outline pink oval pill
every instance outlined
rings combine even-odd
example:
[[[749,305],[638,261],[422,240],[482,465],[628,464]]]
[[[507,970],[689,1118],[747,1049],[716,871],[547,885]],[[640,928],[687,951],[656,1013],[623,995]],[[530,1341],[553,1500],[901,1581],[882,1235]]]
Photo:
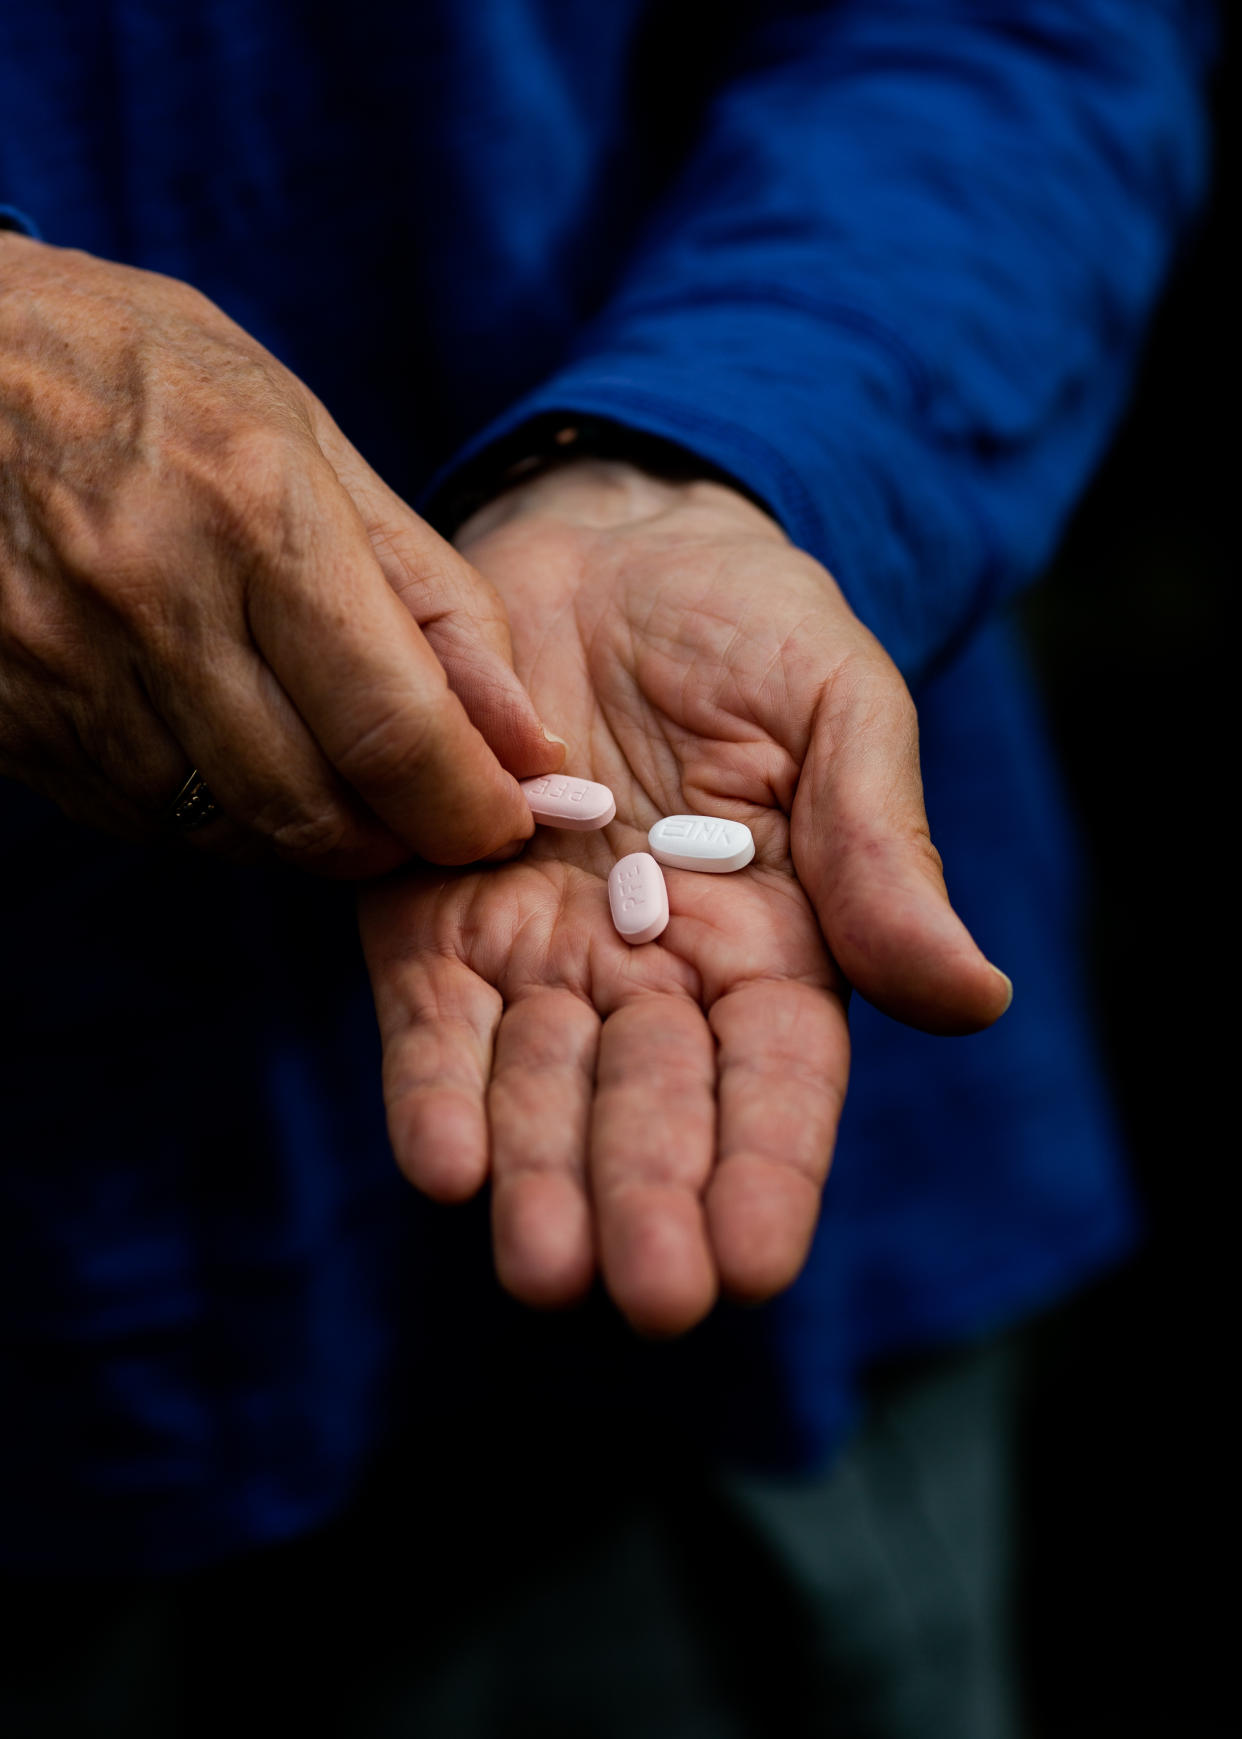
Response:
[[[616,805],[611,791],[601,783],[558,774],[521,781],[520,786],[537,821],[558,828],[584,831],[604,827],[616,816]]]
[[[615,928],[626,941],[636,945],[653,940],[660,935],[669,922],[669,908],[666,884],[658,862],[649,853],[637,852],[623,857],[613,866],[608,879],[608,893],[610,909]]]

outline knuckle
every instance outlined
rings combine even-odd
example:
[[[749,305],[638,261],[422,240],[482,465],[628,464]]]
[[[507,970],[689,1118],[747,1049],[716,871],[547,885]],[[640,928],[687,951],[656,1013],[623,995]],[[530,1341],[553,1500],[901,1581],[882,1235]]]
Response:
[[[480,629],[508,623],[497,589],[429,525],[399,503],[357,501],[371,549],[394,592],[422,627],[461,615]]]
[[[49,542],[39,589],[43,604],[59,616],[62,628],[71,631],[76,618],[80,634],[100,609],[141,640],[162,630],[168,619],[176,586],[168,555],[178,544],[169,522],[168,502],[150,488],[132,488],[105,503],[83,499],[67,487],[55,490],[48,502]]]
[[[227,543],[258,550],[271,559],[282,560],[303,554],[307,546],[313,516],[298,509],[304,505],[299,482],[302,473],[289,434],[277,426],[253,425],[233,433],[210,484],[210,509],[217,530]]]
[[[308,510],[306,480],[290,435],[278,426],[246,424],[199,451],[168,454],[166,469],[137,483],[79,539],[76,566],[82,576],[122,618],[143,633],[165,630],[174,623],[184,632],[207,612],[219,586],[185,583],[190,570],[215,574],[235,573],[240,584],[257,569],[278,567],[305,558],[313,535],[314,513]]]
[[[386,875],[408,860],[410,850],[382,828],[343,814],[338,826],[329,818],[312,817],[292,824],[287,833],[280,833],[271,846],[281,858],[315,874],[346,880],[368,879]]]
[[[464,566],[448,546],[424,543],[408,531],[388,529],[372,531],[371,544],[395,591],[412,615],[423,625],[460,616],[468,619],[476,630],[505,620],[499,596],[489,582]]]
[[[337,805],[325,804],[316,808],[300,808],[291,813],[276,814],[256,823],[256,830],[264,834],[273,848],[283,857],[309,864],[322,862],[339,855],[349,842],[351,828],[344,810]]]
[[[314,516],[307,511],[305,470],[293,431],[278,420],[239,416],[234,405],[199,406],[192,421],[172,434],[155,468],[130,482],[101,522],[102,555],[114,569],[131,567],[180,572],[189,557],[195,567],[220,573],[222,555],[228,568],[245,574],[256,562],[278,560],[309,547]]]
[[[336,759],[338,769],[354,788],[362,792],[385,794],[398,792],[414,783],[434,750],[438,735],[438,702],[419,708],[406,706],[387,709],[362,728],[349,745]]]
[[[387,519],[380,520],[364,514],[364,526],[372,549],[395,592],[412,606],[436,595],[443,587],[442,565],[436,553],[406,525]]]
[[[403,838],[417,839],[420,854],[446,867],[476,862],[510,844],[518,834],[500,794],[477,777],[454,783],[451,767],[445,764],[441,722],[434,707],[393,712],[373,724],[353,742],[348,752],[334,757],[337,771],[372,807],[391,814],[399,810],[409,823],[397,827]]]
[[[220,475],[228,481],[230,493],[245,501],[256,501],[265,504],[283,497],[286,477],[290,467],[290,443],[287,431],[278,425],[260,420],[248,420],[234,424],[223,436],[218,456]]]

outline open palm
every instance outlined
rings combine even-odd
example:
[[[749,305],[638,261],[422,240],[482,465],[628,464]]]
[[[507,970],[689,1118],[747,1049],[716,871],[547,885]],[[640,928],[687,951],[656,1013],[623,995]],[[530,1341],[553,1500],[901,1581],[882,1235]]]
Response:
[[[679,1332],[708,1311],[719,1289],[764,1298],[797,1275],[813,1231],[848,1075],[847,976],[891,1012],[938,1030],[970,1030],[1002,1013],[1008,991],[950,911],[921,814],[913,713],[898,675],[824,573],[745,500],[716,485],[662,486],[617,467],[574,467],[505,497],[468,526],[462,546],[509,606],[516,667],[541,714],[568,738],[567,770],[611,786],[618,819],[598,835],[540,829],[518,860],[469,872],[411,871],[364,892],[361,921],[385,1047],[385,1090],[395,1154],[412,1181],[437,1199],[462,1199],[491,1177],[495,1257],[502,1282],[530,1303],[562,1304],[582,1293],[598,1267],[621,1310],[648,1332]],[[754,864],[731,876],[666,871],[672,919],[659,941],[633,949],[616,935],[607,909],[606,874],[659,816],[683,810],[746,821],[757,841]]]

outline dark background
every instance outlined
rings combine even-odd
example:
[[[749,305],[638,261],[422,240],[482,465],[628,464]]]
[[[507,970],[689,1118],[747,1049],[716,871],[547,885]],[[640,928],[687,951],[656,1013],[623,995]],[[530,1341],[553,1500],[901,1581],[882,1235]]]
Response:
[[[1239,460],[1236,337],[1242,303],[1229,254],[1238,192],[1237,51],[1225,53],[1216,84],[1216,185],[1211,210],[1173,282],[1153,334],[1141,380],[1117,444],[1079,512],[1052,574],[1026,606],[1030,640],[1095,874],[1091,946],[1102,1026],[1149,1223],[1148,1245],[1134,1264],[1061,1315],[1040,1350],[1026,1433],[1027,1671],[1044,1739],[1206,1739],[1242,1731],[1234,1678],[1237,1435],[1225,1407],[1233,1381],[1234,1240],[1230,1174],[1238,1169],[1233,1001],[1237,779],[1233,753],[1237,649],[1225,622]]]

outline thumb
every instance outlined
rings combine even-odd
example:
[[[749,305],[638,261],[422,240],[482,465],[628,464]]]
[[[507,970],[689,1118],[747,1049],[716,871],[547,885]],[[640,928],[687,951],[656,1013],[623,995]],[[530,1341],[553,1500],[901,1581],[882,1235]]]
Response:
[[[987,960],[950,904],[939,856],[931,840],[923,801],[915,707],[897,670],[877,644],[846,660],[836,671],[818,706],[792,814],[792,848],[795,867],[815,906],[829,948],[846,977],[868,1001],[890,1016],[934,1034],[959,1034],[985,1029],[1004,1013],[1013,995],[1009,979]]]
[[[502,601],[490,583],[376,474],[321,408],[315,429],[322,449],[359,511],[381,570],[429,642],[471,721],[506,770],[521,780],[558,770],[564,757],[564,745],[547,733],[513,667],[509,626]]]

